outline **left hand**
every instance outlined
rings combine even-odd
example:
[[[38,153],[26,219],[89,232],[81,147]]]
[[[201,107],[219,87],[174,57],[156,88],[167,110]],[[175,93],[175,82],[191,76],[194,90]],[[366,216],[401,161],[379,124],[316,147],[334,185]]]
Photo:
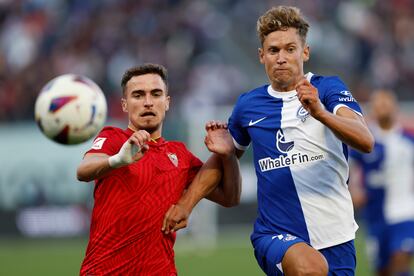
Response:
[[[188,223],[188,219],[190,214],[190,211],[186,210],[183,205],[182,207],[179,203],[176,204],[171,206],[165,215],[163,221],[163,223],[161,231],[165,234],[173,233],[174,232],[178,230],[186,227]]]
[[[204,142],[210,152],[216,153],[222,156],[230,156],[235,153],[235,149],[232,137],[227,129],[227,124],[219,121],[210,121],[206,124],[205,128],[207,132]]]
[[[309,113],[312,117],[317,118],[324,110],[320,102],[319,97],[318,89],[311,84],[306,78],[304,78],[300,80],[296,86],[297,96],[302,105]]]

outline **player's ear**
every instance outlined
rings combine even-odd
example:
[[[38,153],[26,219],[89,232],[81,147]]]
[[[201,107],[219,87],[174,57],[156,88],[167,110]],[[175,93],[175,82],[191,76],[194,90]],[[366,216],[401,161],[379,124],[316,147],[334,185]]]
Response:
[[[310,56],[310,49],[308,44],[305,44],[303,52],[303,58],[304,62],[308,61]]]
[[[127,107],[127,102],[125,98],[123,96],[121,99],[121,104],[123,112],[127,113],[128,112]]]
[[[169,97],[171,96],[167,96],[166,98],[165,109],[167,112],[169,110],[169,106],[171,98]]]
[[[264,52],[263,48],[258,48],[258,54],[260,62],[260,63],[264,64]]]

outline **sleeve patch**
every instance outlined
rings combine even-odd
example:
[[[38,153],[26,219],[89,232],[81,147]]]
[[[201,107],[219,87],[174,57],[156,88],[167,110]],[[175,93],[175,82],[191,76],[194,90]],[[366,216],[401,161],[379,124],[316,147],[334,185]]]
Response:
[[[91,148],[97,150],[102,149],[104,143],[107,138],[99,137],[95,139]]]

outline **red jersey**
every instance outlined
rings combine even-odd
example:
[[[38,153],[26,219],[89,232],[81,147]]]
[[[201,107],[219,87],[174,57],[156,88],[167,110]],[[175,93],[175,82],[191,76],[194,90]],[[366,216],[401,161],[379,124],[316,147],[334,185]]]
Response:
[[[175,240],[175,234],[165,235],[161,230],[164,215],[171,205],[177,202],[186,188],[192,181],[202,164],[181,142],[171,142],[160,138],[155,142],[149,142],[149,149],[140,160],[129,165],[113,170],[103,177],[95,181],[94,198],[94,205],[91,222],[90,237],[80,275],[176,275],[173,247]],[[122,145],[133,133],[131,129],[124,130],[112,127],[105,127],[98,135],[89,153],[104,153],[111,156],[119,152]]]

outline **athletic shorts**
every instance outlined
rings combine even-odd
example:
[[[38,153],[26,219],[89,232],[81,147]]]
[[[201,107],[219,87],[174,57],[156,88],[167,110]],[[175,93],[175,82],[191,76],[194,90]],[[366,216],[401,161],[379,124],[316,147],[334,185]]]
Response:
[[[414,253],[414,221],[405,221],[400,223],[387,225],[385,224],[380,224],[370,225],[368,230],[367,245],[367,250],[368,256],[374,264],[376,270],[379,270],[387,266],[393,253],[400,251],[412,254]]]
[[[297,243],[303,242],[309,245],[309,243],[298,237],[285,233],[286,234],[270,235],[261,235],[253,234],[251,238],[254,249],[254,253],[257,261],[262,270],[269,276],[281,276],[283,275],[281,263],[286,251],[292,246]],[[353,240],[342,244],[320,250],[327,260],[329,265],[329,275],[344,276],[351,276],[355,274],[356,260],[355,248]]]
[[[353,240],[334,246],[325,248],[318,251],[323,254],[327,261],[329,265],[329,271],[328,276],[354,276],[356,267],[356,253],[354,244],[354,240]]]

